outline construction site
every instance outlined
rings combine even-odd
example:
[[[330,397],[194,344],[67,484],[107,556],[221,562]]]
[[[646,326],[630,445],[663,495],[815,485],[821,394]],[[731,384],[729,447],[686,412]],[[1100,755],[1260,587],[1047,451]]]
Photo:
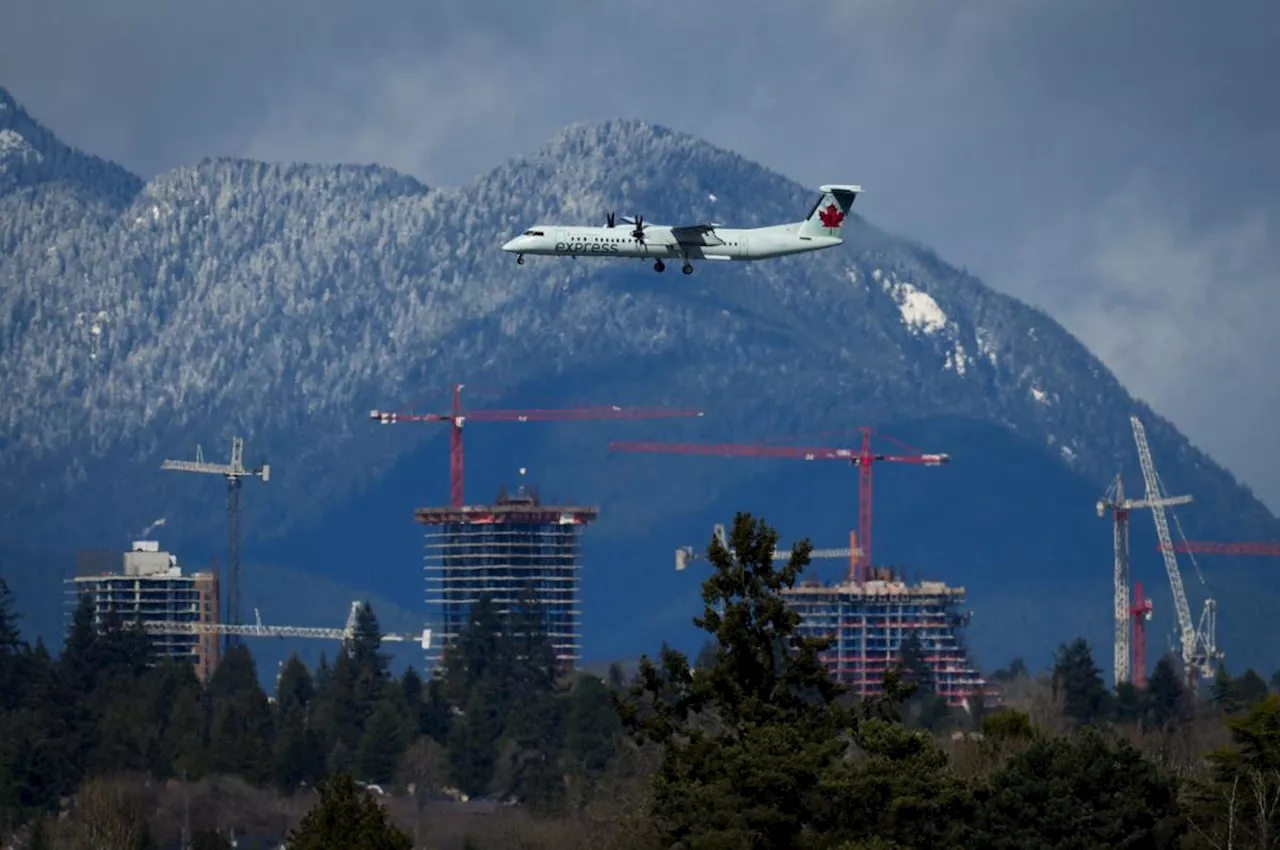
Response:
[[[558,661],[564,670],[571,670],[582,660],[579,597],[579,537],[585,526],[599,515],[598,507],[541,505],[536,490],[521,486],[513,496],[501,493],[492,505],[417,509],[415,518],[427,527],[425,564],[426,600],[428,611],[435,614],[429,622],[433,640],[427,654],[429,667],[439,665],[443,648],[456,640],[468,624],[472,606],[487,594],[499,611],[507,612],[532,602],[542,611],[546,631]]]
[[[1192,495],[1169,496],[1156,469],[1144,425],[1137,416],[1129,416],[1145,490],[1143,499],[1126,498],[1122,474],[1117,474],[1095,507],[1099,517],[1112,513],[1114,546],[1113,587],[1114,657],[1114,684],[1145,687],[1147,668],[1147,623],[1153,618],[1152,600],[1144,597],[1141,583],[1132,579],[1129,527],[1130,514],[1136,510],[1150,510],[1154,522],[1158,549],[1162,557],[1175,610],[1177,654],[1187,685],[1195,687],[1197,679],[1212,680],[1224,655],[1217,643],[1217,601],[1207,592],[1207,584],[1196,560],[1195,554],[1280,556],[1280,542],[1235,543],[1188,541],[1173,507],[1193,502]],[[1176,555],[1186,554],[1202,587],[1206,590],[1199,620],[1194,620]],[[1179,540],[1174,542],[1166,511],[1172,513]]]
[[[439,667],[445,651],[467,627],[473,605],[487,595],[500,616],[520,608],[539,610],[559,664],[568,672],[583,660],[580,535],[601,513],[597,506],[543,504],[535,488],[521,484],[513,495],[503,490],[490,505],[465,505],[463,423],[643,419],[702,416],[702,411],[619,407],[462,411],[460,384],[454,386],[450,411],[424,414],[371,411],[370,418],[381,423],[447,423],[449,427],[450,505],[415,509],[414,519],[426,527],[423,566],[425,625],[421,635],[389,634],[383,640],[420,642],[428,669]],[[823,448],[774,445],[610,442],[610,451],[838,461],[858,467],[858,520],[847,547],[812,550],[810,559],[844,559],[849,566],[839,581],[824,583],[808,577],[782,593],[800,617],[800,633],[832,641],[823,658],[833,676],[861,697],[880,693],[886,670],[901,659],[905,642],[916,639],[936,693],[952,706],[971,707],[976,696],[988,707],[1000,703],[1000,692],[981,676],[966,647],[963,633],[973,613],[963,610],[966,589],[935,580],[908,584],[897,571],[872,563],[872,469],[880,461],[935,467],[949,462],[948,454],[917,452],[887,454],[871,450],[871,428],[862,427],[860,448]],[[269,626],[243,623],[240,614],[240,484],[247,476],[269,481],[270,467],[245,468],[242,439],[234,437],[229,463],[207,463],[198,448],[196,461],[165,460],[161,469],[221,475],[227,482],[227,581],[220,581],[216,570],[184,577],[175,557],[144,540],[124,555],[123,570],[110,569],[101,552],[78,559],[71,595],[90,594],[99,620],[112,607],[125,620],[141,619],[163,655],[191,660],[203,680],[219,660],[218,636],[230,643],[242,636],[351,639],[358,603],[354,603],[344,628]],[[1188,681],[1212,677],[1223,655],[1216,645],[1217,602],[1206,595],[1198,623],[1194,623],[1175,557],[1197,553],[1278,555],[1280,543],[1189,543],[1173,515],[1181,540],[1174,544],[1165,511],[1192,501],[1192,496],[1166,496],[1139,418],[1130,417],[1146,490],[1143,499],[1128,499],[1119,474],[1096,506],[1099,517],[1111,513],[1114,525],[1114,683],[1145,685],[1147,628],[1154,610],[1140,583],[1131,581],[1128,523],[1132,510],[1151,510],[1174,602],[1182,667]],[[677,571],[706,556],[689,545],[675,550]],[[723,525],[713,533],[728,548]],[[790,550],[778,549],[774,560],[787,560]]]

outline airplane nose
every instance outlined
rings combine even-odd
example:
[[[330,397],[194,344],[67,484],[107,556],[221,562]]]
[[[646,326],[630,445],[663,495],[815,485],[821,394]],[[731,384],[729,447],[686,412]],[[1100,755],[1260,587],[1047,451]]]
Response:
[[[510,252],[515,250],[520,237],[512,238],[502,245],[502,250],[505,251]]]

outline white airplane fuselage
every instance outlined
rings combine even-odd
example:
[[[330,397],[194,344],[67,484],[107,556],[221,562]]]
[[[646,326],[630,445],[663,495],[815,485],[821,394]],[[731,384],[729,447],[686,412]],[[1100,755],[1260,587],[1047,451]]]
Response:
[[[861,187],[853,185],[823,185],[819,198],[801,221],[751,228],[726,228],[710,222],[677,226],[645,223],[641,220],[615,220],[611,214],[608,219],[614,226],[553,225],[535,225],[501,246],[503,251],[517,254],[517,263],[523,263],[525,255],[630,258],[651,260],[656,271],[663,271],[666,260],[682,260],[684,273],[691,274],[693,260],[730,261],[754,261],[821,250],[843,244],[843,226],[849,210]]]
[[[504,251],[528,255],[608,257],[673,260],[677,259],[735,261],[750,261],[818,250],[843,244],[839,236],[802,236],[797,233],[800,223],[746,229],[721,228],[697,235],[697,241],[675,238],[670,228],[659,225],[646,225],[643,241],[634,237],[628,225],[620,224],[612,228],[580,226],[537,226],[503,245]]]

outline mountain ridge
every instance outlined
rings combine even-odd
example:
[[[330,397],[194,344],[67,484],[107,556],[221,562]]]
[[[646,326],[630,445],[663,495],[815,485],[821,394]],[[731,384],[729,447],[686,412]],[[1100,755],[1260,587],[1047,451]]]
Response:
[[[847,246],[818,254],[722,269],[703,263],[692,277],[656,275],[646,265],[535,258],[518,268],[495,245],[537,220],[603,220],[605,211],[755,224],[797,219],[813,193],[771,170],[662,125],[619,119],[567,127],[530,155],[509,160],[465,186],[429,188],[412,177],[374,165],[318,165],[210,157],[148,180],[112,218],[80,211],[73,223],[38,214],[60,198],[21,198],[22,221],[0,254],[0,359],[12,404],[1,415],[0,537],[100,540],[153,520],[160,504],[183,517],[169,528],[183,545],[217,551],[224,531],[215,486],[155,473],[163,457],[187,457],[200,442],[207,457],[221,456],[232,434],[246,436],[246,457],[271,456],[273,482],[245,499],[247,543],[286,552],[335,504],[363,497],[389,506],[374,487],[400,464],[433,465],[432,488],[443,502],[444,435],[431,429],[373,429],[365,415],[456,382],[500,387],[487,395],[504,406],[618,403],[703,406],[705,419],[542,430],[521,450],[551,490],[580,493],[617,508],[591,532],[604,539],[630,540],[661,524],[674,532],[734,488],[748,488],[775,467],[606,457],[607,439],[759,440],[941,416],[993,423],[1057,456],[1067,471],[1102,486],[1120,468],[1134,493],[1140,486],[1127,416],[1143,416],[1163,478],[1211,505],[1184,524],[1205,536],[1244,538],[1276,534],[1277,520],[1239,483],[1121,386],[1108,369],[1044,312],[991,289],[920,244],[880,231],[862,217],[872,190],[852,212]],[[492,480],[497,469],[514,469],[510,446],[480,430],[468,433],[468,479]],[[704,470],[683,487],[654,498],[677,468]],[[122,504],[106,495],[110,479],[128,481],[136,495]],[[407,536],[385,558],[403,561]],[[877,528],[877,544],[901,532]],[[1108,562],[1090,566],[1109,583]],[[410,524],[411,505],[395,507]]]

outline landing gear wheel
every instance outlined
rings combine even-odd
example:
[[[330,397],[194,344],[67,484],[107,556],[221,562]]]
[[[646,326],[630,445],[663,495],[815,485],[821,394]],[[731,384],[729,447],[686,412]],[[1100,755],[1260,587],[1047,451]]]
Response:
[[[517,259],[516,260],[517,264],[523,264],[524,260],[523,255],[517,255]]]
[[[682,267],[682,272],[687,275],[692,274],[694,269],[692,265],[686,262]]]
[[[655,272],[663,272],[665,269],[665,264],[660,260],[655,262],[653,267]]]

